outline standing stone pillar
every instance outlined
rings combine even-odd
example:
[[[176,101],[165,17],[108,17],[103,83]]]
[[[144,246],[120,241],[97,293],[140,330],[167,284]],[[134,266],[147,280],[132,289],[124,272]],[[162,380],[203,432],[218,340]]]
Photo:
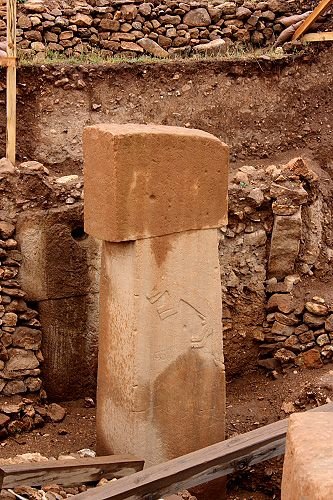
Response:
[[[225,389],[222,337],[222,310],[217,228],[226,223],[227,211],[227,188],[228,148],[215,137],[205,132],[174,127],[135,125],[98,125],[84,129],[85,173],[85,231],[103,241],[100,293],[100,323],[97,416],[97,438],[98,454],[131,453],[144,457],[147,465],[155,464],[209,445],[224,439]]]

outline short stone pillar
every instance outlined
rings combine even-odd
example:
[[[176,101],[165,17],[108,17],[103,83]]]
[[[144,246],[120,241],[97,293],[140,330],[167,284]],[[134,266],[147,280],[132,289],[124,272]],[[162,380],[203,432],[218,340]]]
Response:
[[[333,497],[333,418],[332,413],[316,412],[307,412],[290,415],[288,427],[285,457],[284,461],[281,494],[282,500],[331,500]]]
[[[97,125],[84,129],[85,178],[85,231],[103,241],[100,293],[100,321],[97,414],[97,445],[99,454],[130,453],[143,457],[149,466],[223,440],[225,423],[225,384],[222,339],[222,310],[217,228],[227,222],[227,190],[228,148],[215,137],[205,132],[174,127],[135,125]]]

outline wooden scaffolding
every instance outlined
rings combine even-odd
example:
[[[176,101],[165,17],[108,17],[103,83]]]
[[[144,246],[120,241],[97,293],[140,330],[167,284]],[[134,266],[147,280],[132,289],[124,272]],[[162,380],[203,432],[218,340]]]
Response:
[[[16,149],[16,0],[0,0],[0,13],[2,18],[6,17],[7,30],[6,49],[7,56],[0,57],[0,65],[7,68],[6,102],[6,157],[15,165]]]

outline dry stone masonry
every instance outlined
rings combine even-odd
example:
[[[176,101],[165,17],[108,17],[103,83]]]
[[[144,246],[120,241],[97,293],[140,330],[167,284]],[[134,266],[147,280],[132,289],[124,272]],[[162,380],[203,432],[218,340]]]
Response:
[[[39,393],[42,385],[41,374],[41,366],[44,361],[44,357],[41,351],[42,337],[42,329],[39,312],[29,305],[29,300],[33,300],[35,305],[36,294],[40,293],[37,271],[32,275],[25,270],[22,277],[22,268],[26,268],[25,256],[21,252],[21,247],[17,240],[22,238],[17,231],[17,222],[25,213],[33,225],[36,209],[44,208],[44,217],[48,208],[67,204],[72,211],[73,204],[77,204],[74,220],[76,228],[82,226],[82,183],[78,176],[69,176],[55,179],[48,175],[47,169],[41,164],[33,161],[21,163],[18,168],[14,168],[5,158],[0,163],[0,191],[1,195],[0,208],[0,394],[7,396],[18,394]],[[30,248],[33,261],[38,265],[38,238],[32,238],[35,244]],[[60,338],[58,334],[56,352],[61,348]],[[90,360],[90,372],[93,373],[93,354]],[[84,350],[85,343],[81,341],[80,348]],[[43,270],[42,264],[39,260],[39,271]],[[64,390],[62,396],[67,396],[63,386],[60,388]],[[86,357],[86,350],[80,362]],[[39,227],[37,234],[42,234]],[[30,292],[33,288],[35,296]],[[72,306],[72,314],[76,308]],[[30,237],[34,236],[30,230]],[[70,219],[70,213],[66,216]],[[60,362],[58,370],[62,366]]]
[[[311,1],[295,1],[273,0],[254,2],[246,0],[230,1],[214,0],[210,2],[199,1],[185,2],[171,0],[146,2],[136,1],[130,2],[102,0],[90,0],[75,7],[57,8],[50,9],[42,2],[29,1],[21,6],[18,18],[17,46],[22,54],[42,54],[48,51],[63,53],[68,56],[78,56],[95,48],[101,49],[105,56],[121,55],[125,57],[134,57],[146,54],[162,58],[178,55],[223,53],[229,45],[238,44],[259,46],[272,45],[278,36],[290,23],[290,15],[306,12],[313,7]],[[5,37],[5,26],[4,21],[0,32],[0,36]]]
[[[316,368],[333,359],[333,338],[332,331],[333,307],[331,293],[311,293],[311,281],[314,277],[314,272],[324,280],[332,258],[329,226],[331,218],[330,211],[323,195],[318,176],[303,159],[297,158],[284,165],[256,168],[244,165],[233,176],[230,187],[229,225],[222,229],[221,244],[221,259],[228,264],[221,267],[224,296],[224,317],[225,345],[242,337],[244,346],[247,338],[252,337],[259,346],[259,365],[273,371],[285,366],[294,365]],[[233,370],[232,358],[229,363]]]

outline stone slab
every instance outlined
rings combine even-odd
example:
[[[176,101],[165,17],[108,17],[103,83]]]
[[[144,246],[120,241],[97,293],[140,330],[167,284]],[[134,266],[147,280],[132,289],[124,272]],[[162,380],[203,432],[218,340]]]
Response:
[[[106,241],[118,241],[133,240],[175,233],[195,229],[216,228],[226,223],[227,215],[227,203],[228,147],[213,135],[199,130],[155,125],[113,124],[104,124],[88,127],[84,131],[85,215],[85,228],[88,233],[99,239]]]
[[[42,350],[44,358],[43,369],[43,383],[49,397],[53,400],[70,400],[90,396],[95,397],[97,373],[98,329],[98,310],[99,294],[89,294],[80,296],[61,299],[41,301],[38,306],[42,328]]]
[[[282,488],[282,500],[331,500],[333,497],[333,418],[331,413],[298,413],[290,416],[287,434],[286,449],[283,471]]]
[[[75,296],[90,293],[99,293],[100,243],[90,236],[83,234],[83,207],[81,203],[72,206],[46,210],[27,211],[21,214],[18,219],[16,232],[23,258],[22,265],[20,269],[19,278],[23,289],[27,294],[29,300],[37,301]]]
[[[283,279],[285,276],[293,274],[295,269],[295,263],[298,256],[300,246],[300,242],[302,234],[302,227],[301,208],[294,215],[275,215],[274,220],[269,258],[268,268],[269,276],[279,279]]]
[[[144,457],[147,465],[155,464],[193,451],[224,439],[225,419],[225,382],[222,337],[222,308],[217,229],[210,229],[121,243],[103,242],[101,276],[97,419],[97,448],[99,454],[129,453]]]

